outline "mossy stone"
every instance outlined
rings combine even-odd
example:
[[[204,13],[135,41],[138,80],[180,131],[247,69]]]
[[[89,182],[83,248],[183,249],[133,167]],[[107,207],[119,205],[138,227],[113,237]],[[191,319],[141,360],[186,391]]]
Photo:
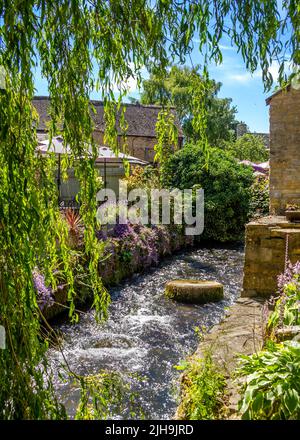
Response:
[[[215,281],[181,279],[166,282],[165,291],[166,296],[176,301],[186,303],[204,304],[210,302],[215,302],[220,300],[224,298],[223,284]]]

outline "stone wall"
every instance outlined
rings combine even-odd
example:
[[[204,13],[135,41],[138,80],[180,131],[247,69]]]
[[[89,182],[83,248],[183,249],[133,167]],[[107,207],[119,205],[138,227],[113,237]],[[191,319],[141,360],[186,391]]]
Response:
[[[154,151],[154,147],[157,142],[157,138],[153,137],[139,136],[127,136],[128,148],[128,154],[138,158],[149,162],[153,162],[155,153]],[[103,132],[99,131],[94,131],[94,137],[95,141],[100,145],[104,145],[104,136]],[[178,142],[178,147],[181,148],[182,144],[182,139],[183,138],[179,137]],[[119,135],[118,142],[121,149],[122,143],[122,139]]]
[[[300,223],[289,223],[284,216],[268,216],[249,223],[246,227],[246,242],[244,271],[243,288],[242,296],[246,297],[261,296],[267,297],[276,294],[277,286],[277,276],[283,272],[285,263],[286,239],[288,234],[288,257],[293,264],[300,259]]]
[[[300,91],[290,88],[286,91],[283,91],[276,94],[268,100],[270,107],[270,214],[283,215],[287,203],[295,203],[300,204]]]

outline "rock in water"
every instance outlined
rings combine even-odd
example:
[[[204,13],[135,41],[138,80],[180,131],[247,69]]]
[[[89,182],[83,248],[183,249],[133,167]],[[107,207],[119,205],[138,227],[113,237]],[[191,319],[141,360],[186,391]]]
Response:
[[[210,302],[215,302],[220,300],[224,298],[223,286],[221,283],[214,281],[192,280],[179,279],[167,282],[165,288],[165,294],[170,298],[176,301],[186,303],[193,303],[204,304]]]

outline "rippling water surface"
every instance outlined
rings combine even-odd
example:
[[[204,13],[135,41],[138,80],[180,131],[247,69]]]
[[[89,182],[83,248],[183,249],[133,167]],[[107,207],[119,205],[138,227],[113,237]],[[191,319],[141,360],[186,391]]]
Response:
[[[194,351],[197,345],[197,336],[193,328],[204,326],[208,328],[220,321],[225,312],[225,308],[232,303],[240,294],[244,254],[242,247],[215,247],[197,249],[168,258],[156,268],[151,269],[147,273],[135,276],[118,287],[111,289],[112,302],[108,321],[98,325],[93,318],[93,312],[87,312],[76,325],[64,324],[55,326],[62,332],[64,340],[63,345],[66,358],[74,371],[81,374],[94,374],[103,368],[123,372],[134,372],[143,376],[143,380],[134,385],[139,394],[145,417],[155,419],[167,419],[173,416],[176,406],[175,384],[178,383],[178,372],[173,367]],[[187,305],[176,303],[164,297],[164,286],[167,281],[178,278],[185,278],[215,280],[223,282],[225,291],[225,298],[222,302],[203,305]],[[56,382],[57,391],[72,417],[78,401],[78,389],[69,383],[62,383],[57,377]],[[52,349],[50,353],[51,363],[62,361],[60,353]],[[115,418],[127,418],[128,414],[115,414]]]

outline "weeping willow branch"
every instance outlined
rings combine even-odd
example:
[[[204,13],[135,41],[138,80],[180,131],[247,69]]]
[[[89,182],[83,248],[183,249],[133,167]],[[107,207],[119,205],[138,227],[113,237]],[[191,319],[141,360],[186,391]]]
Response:
[[[0,103],[0,324],[5,326],[8,347],[0,352],[0,417],[6,419],[57,419],[66,417],[65,410],[56,399],[46,355],[47,343],[41,337],[40,317],[32,275],[36,267],[42,266],[47,281],[54,289],[56,285],[55,270],[62,266],[68,289],[70,319],[77,320],[74,302],[76,295],[68,238],[68,232],[57,206],[57,194],[54,181],[55,162],[53,157],[41,158],[36,154],[37,138],[36,134],[37,116],[31,103],[34,95],[34,75],[38,67],[47,83],[50,97],[50,113],[49,137],[61,134],[72,153],[63,166],[73,163],[80,183],[80,210],[85,226],[85,254],[88,261],[88,270],[98,319],[106,318],[109,297],[98,274],[98,263],[102,251],[95,238],[96,178],[94,164],[97,154],[97,148],[93,140],[94,126],[89,96],[95,88],[105,103],[106,143],[118,152],[116,112],[126,91],[126,81],[134,75],[140,83],[142,69],[164,72],[170,61],[184,62],[194,46],[194,40],[199,38],[198,47],[206,62],[222,62],[221,39],[226,35],[243,57],[247,67],[251,72],[260,67],[266,89],[270,89],[273,81],[268,69],[275,58],[280,60],[280,83],[287,79],[286,62],[300,65],[299,36],[299,1],[283,1],[280,13],[275,0],[254,2],[230,0],[220,1],[165,1],[127,0],[114,1],[60,0],[54,2],[43,0],[0,0],[0,65],[5,78],[1,78]],[[175,141],[176,134],[172,128],[171,114],[162,112],[157,125],[158,131],[157,158],[161,161],[169,152],[169,143]],[[198,90],[194,95],[200,109],[195,125],[201,134],[205,131],[205,111],[202,91]],[[84,391],[79,414],[88,416],[87,384],[82,383]],[[121,125],[125,130],[126,113]]]

